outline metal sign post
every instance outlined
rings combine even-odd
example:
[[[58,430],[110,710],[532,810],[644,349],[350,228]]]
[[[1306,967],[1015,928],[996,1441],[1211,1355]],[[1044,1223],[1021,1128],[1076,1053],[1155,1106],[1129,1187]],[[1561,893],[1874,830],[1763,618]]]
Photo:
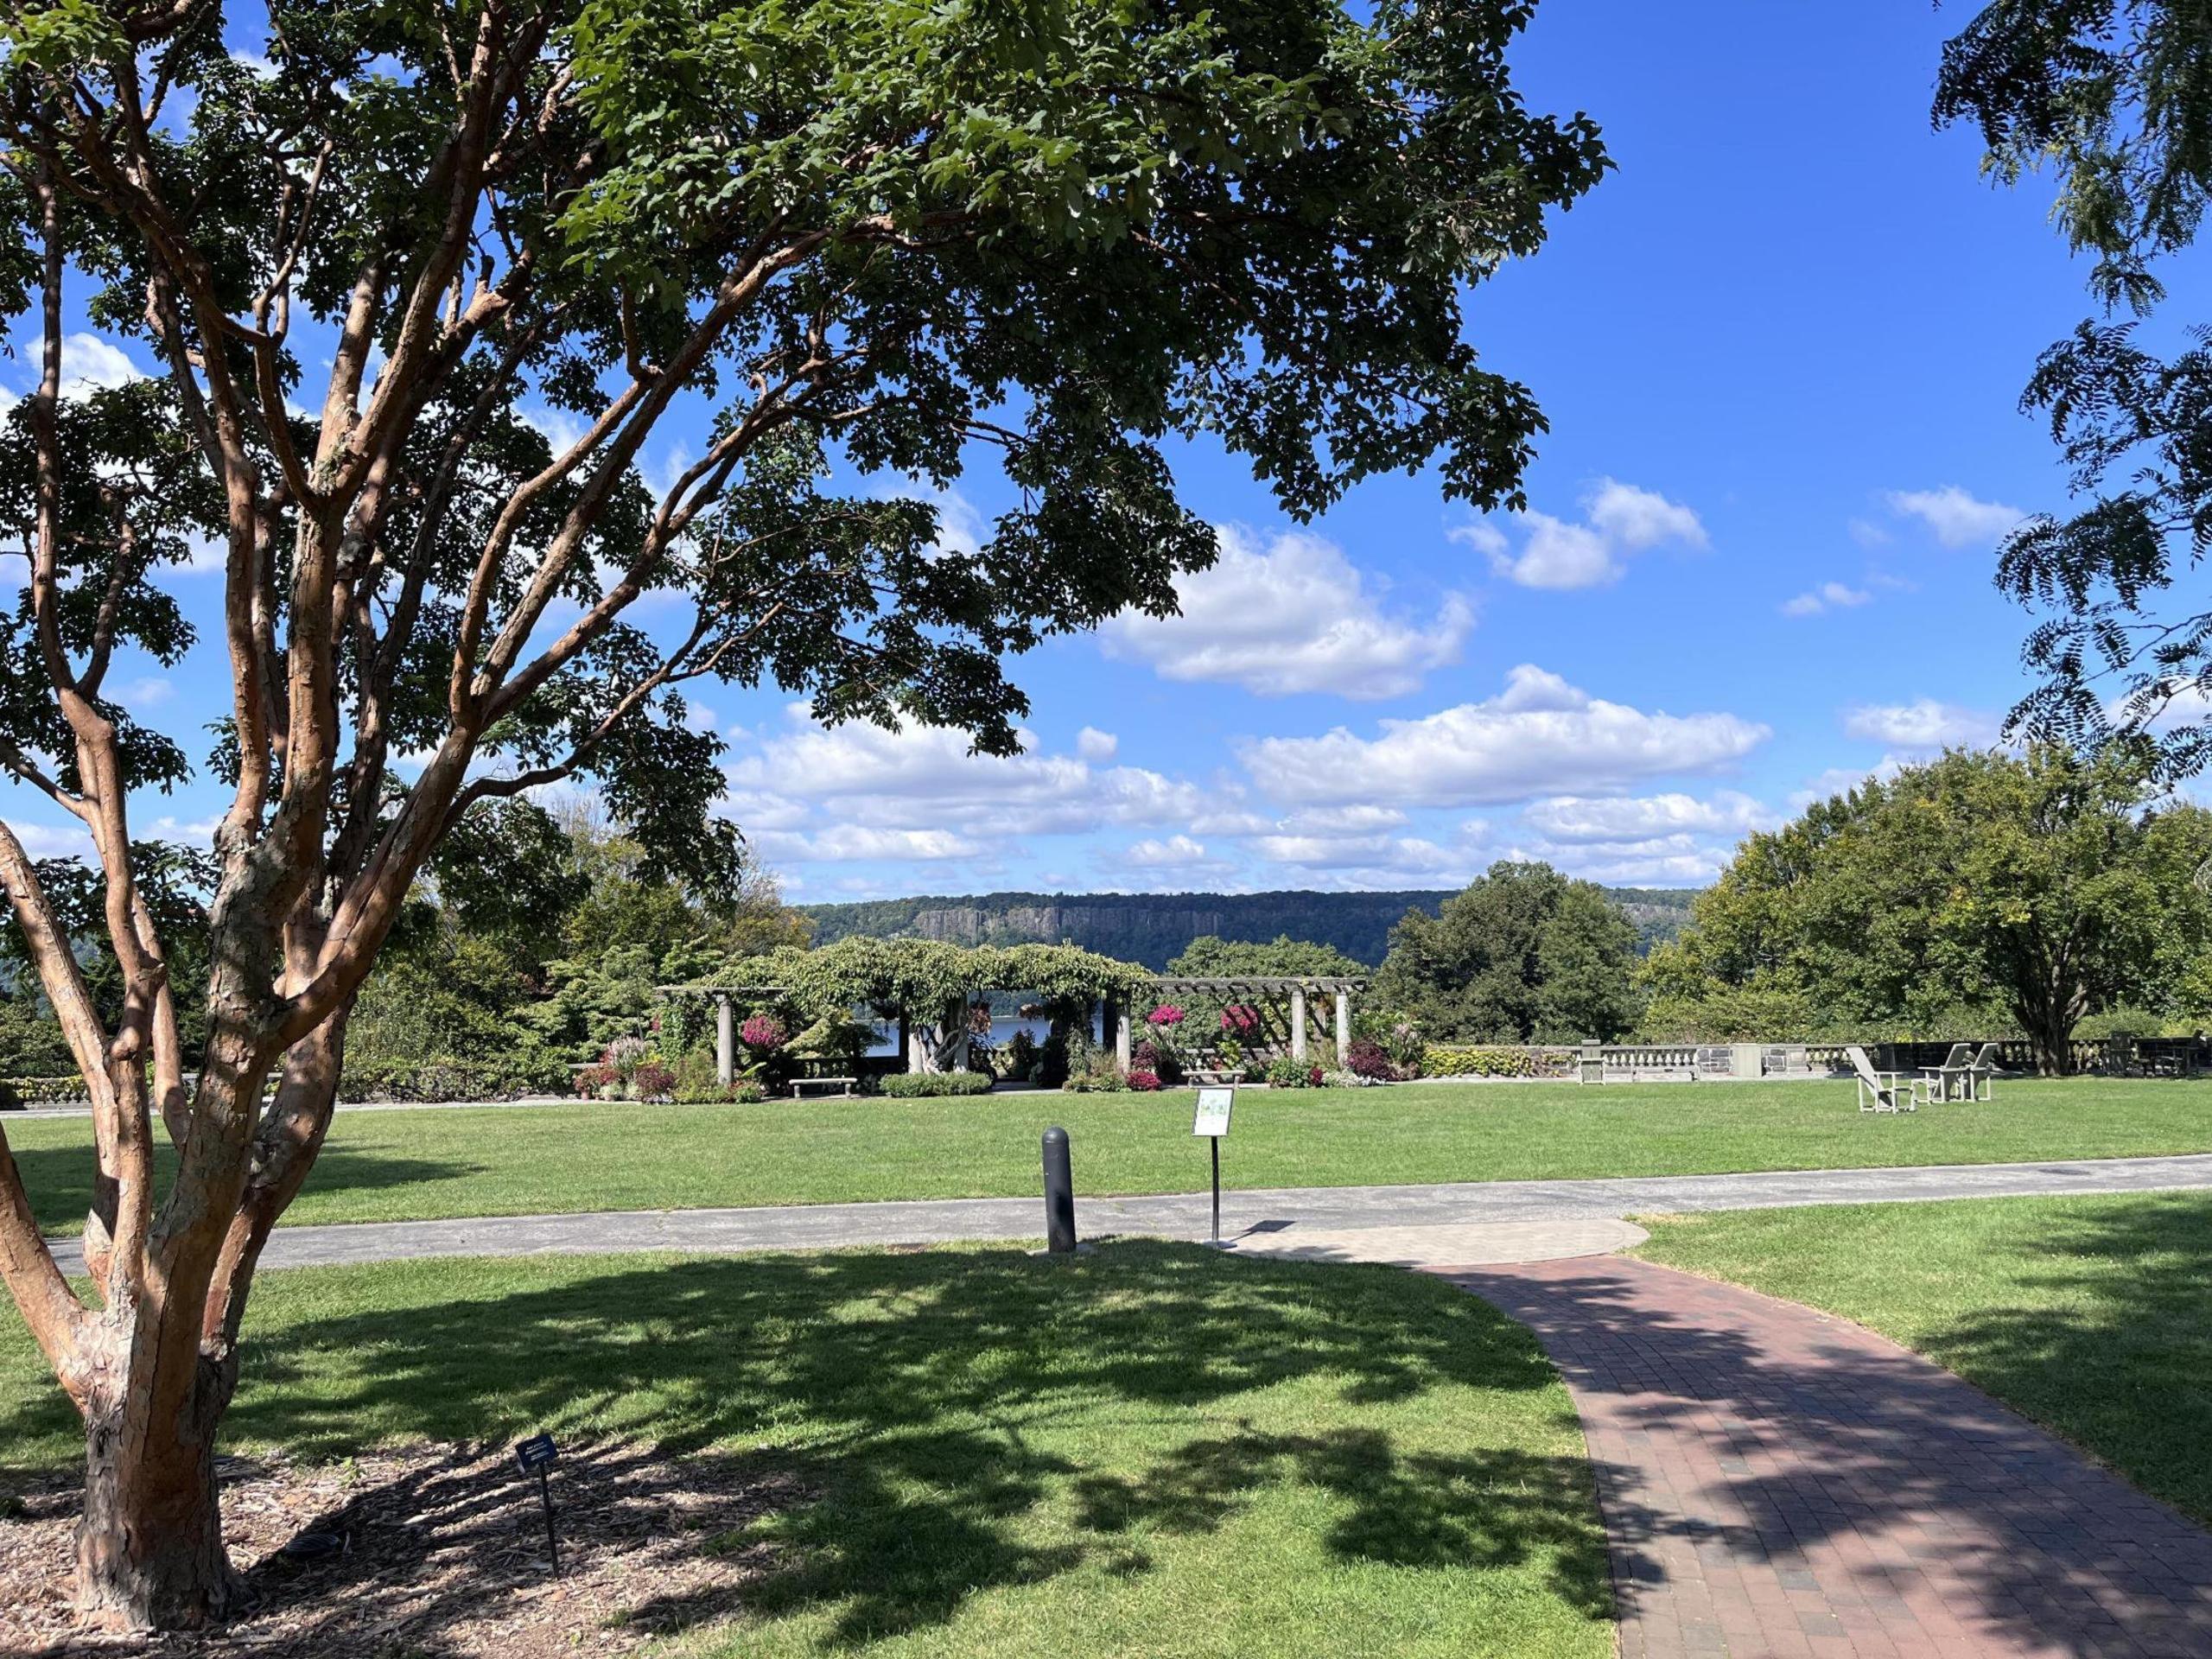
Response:
[[[525,1475],[535,1471],[539,1482],[552,1573],[557,1579],[561,1572],[554,1511],[550,1495],[549,1469],[557,1461],[557,1449],[550,1434],[541,1434],[518,1443],[515,1448],[518,1464]]]
[[[1209,1139],[1211,1171],[1211,1243],[1217,1245],[1221,1243],[1220,1224],[1221,1198],[1219,1147],[1221,1140],[1229,1134],[1235,1095],[1234,1087],[1209,1087],[1198,1089],[1192,1135]]]

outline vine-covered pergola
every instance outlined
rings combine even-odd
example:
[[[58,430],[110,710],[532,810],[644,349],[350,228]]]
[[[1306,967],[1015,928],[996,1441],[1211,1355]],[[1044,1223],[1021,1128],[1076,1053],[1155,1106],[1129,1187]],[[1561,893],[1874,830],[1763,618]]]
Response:
[[[853,938],[816,949],[788,949],[734,961],[709,978],[658,988],[670,998],[712,1000],[715,1011],[717,1073],[726,1084],[735,1076],[735,1009],[770,1002],[793,1007],[810,1018],[847,1017],[860,1008],[899,1026],[901,1051],[910,1071],[963,1070],[969,1060],[969,1010],[977,996],[995,991],[1029,993],[1069,1022],[1101,1009],[1103,1031],[1118,1031],[1120,1056],[1126,1065],[1130,1007],[1147,995],[1154,978],[1147,969],[1067,944],[966,945],[938,941]]]
[[[1365,980],[1347,976],[1239,975],[1227,976],[1154,977],[1149,989],[1158,1003],[1197,1003],[1211,1007],[1234,1006],[1251,1009],[1260,1018],[1262,1044],[1285,1051],[1297,1061],[1309,1057],[1309,1034],[1317,999],[1332,999],[1333,1036],[1339,1064],[1351,1040],[1352,995],[1364,987]],[[1118,1039],[1123,1065],[1128,1062],[1127,1033]],[[1269,1040],[1274,1032],[1285,1027],[1280,1041]]]

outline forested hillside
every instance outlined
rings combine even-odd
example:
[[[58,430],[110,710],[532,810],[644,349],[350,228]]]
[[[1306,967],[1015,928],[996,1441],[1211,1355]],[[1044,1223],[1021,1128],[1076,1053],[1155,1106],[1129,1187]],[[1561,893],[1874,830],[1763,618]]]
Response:
[[[820,944],[854,935],[927,938],[964,943],[1066,942],[1159,969],[1200,935],[1262,943],[1282,936],[1327,944],[1370,966],[1382,962],[1390,928],[1412,907],[1435,914],[1449,891],[1401,890],[1363,893],[1285,891],[1256,893],[1077,894],[1005,893],[965,897],[928,896],[802,907]],[[1685,923],[1693,893],[1684,890],[1618,888],[1607,891],[1638,928],[1643,950],[1675,937]]]

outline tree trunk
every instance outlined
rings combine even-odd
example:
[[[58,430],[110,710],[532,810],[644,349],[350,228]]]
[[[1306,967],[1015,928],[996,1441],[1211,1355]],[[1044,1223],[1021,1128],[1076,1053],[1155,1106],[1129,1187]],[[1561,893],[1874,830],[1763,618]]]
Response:
[[[2038,1075],[2048,1077],[2068,1076],[2072,1071],[2071,1039],[2072,1025],[2055,1019],[2046,1018],[2022,1021],[2031,1046]]]
[[[104,1628],[136,1630],[195,1628],[220,1618],[235,1600],[237,1586],[225,1550],[214,1469],[214,1431],[228,1393],[213,1363],[203,1361],[188,1406],[173,1421],[156,1421],[148,1389],[134,1387],[87,1414],[86,1490],[78,1539],[77,1590],[79,1611]]]

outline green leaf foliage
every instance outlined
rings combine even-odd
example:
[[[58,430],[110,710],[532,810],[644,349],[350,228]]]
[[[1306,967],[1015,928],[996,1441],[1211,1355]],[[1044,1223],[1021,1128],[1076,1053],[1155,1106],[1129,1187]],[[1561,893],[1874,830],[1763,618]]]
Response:
[[[2170,1006],[2212,942],[2212,900],[2196,879],[2212,859],[2212,812],[2163,798],[2152,783],[2149,756],[2119,749],[2089,759],[2041,746],[2023,755],[1962,751],[1817,804],[1782,830],[1752,835],[1719,883],[1698,899],[1692,929],[1650,959],[1646,977],[1657,999],[1651,1019],[1700,1023],[1701,1004],[1719,1004],[1698,1034],[1730,1034],[1744,1015],[1812,1017],[1812,1027],[1745,1033],[1770,1039],[1868,1028],[1935,1034],[1961,1026],[1961,1010],[1980,1010],[1983,1032],[2009,1025],[2029,1036],[2045,1070],[2066,1070],[2068,1040],[2085,1014],[2124,1005]]]
[[[1637,930],[1598,885],[1566,878],[1546,864],[1502,861],[1444,906],[1437,918],[1410,911],[1397,927],[1374,987],[1382,1002],[1407,1017],[1431,1041],[1456,1044],[1559,1042],[1614,1039],[1634,1024],[1639,1006],[1631,977],[1637,954]]]
[[[1196,978],[1239,976],[1278,976],[1359,977],[1368,974],[1366,967],[1333,947],[1280,935],[1270,943],[1232,941],[1209,935],[1196,938],[1166,965],[1169,976]]]
[[[926,940],[881,940],[855,937],[814,950],[785,949],[762,956],[729,960],[696,983],[771,991],[813,1020],[868,1008],[887,1019],[906,1012],[923,1020],[934,1020],[950,1008],[963,1011],[976,992],[997,989],[1030,992],[1047,1004],[1086,1005],[1110,996],[1134,1001],[1151,982],[1151,975],[1143,968],[1070,946],[1033,944],[968,947]]]
[[[2176,332],[2187,342],[2170,357],[2142,341],[2137,324],[2165,295],[2156,266],[2194,244],[2212,185],[2212,15],[2202,0],[1991,0],[1945,48],[1936,117],[1976,125],[1987,143],[1989,170],[2010,182],[2042,169],[2056,179],[2054,219],[2074,250],[2094,257],[2089,287],[2104,310],[2042,354],[2022,402],[2045,413],[2071,471],[2072,511],[2032,516],[2001,547],[1998,585],[2040,614],[2022,654],[2040,683],[2012,711],[2015,724],[2037,736],[2085,749],[2116,739],[2155,742],[2169,776],[2193,775],[2212,760],[2212,732],[2202,715],[2212,685],[2212,614],[2201,593],[2202,559],[2212,548],[2212,452],[2203,440],[2212,408],[2212,359],[2200,324]]]

